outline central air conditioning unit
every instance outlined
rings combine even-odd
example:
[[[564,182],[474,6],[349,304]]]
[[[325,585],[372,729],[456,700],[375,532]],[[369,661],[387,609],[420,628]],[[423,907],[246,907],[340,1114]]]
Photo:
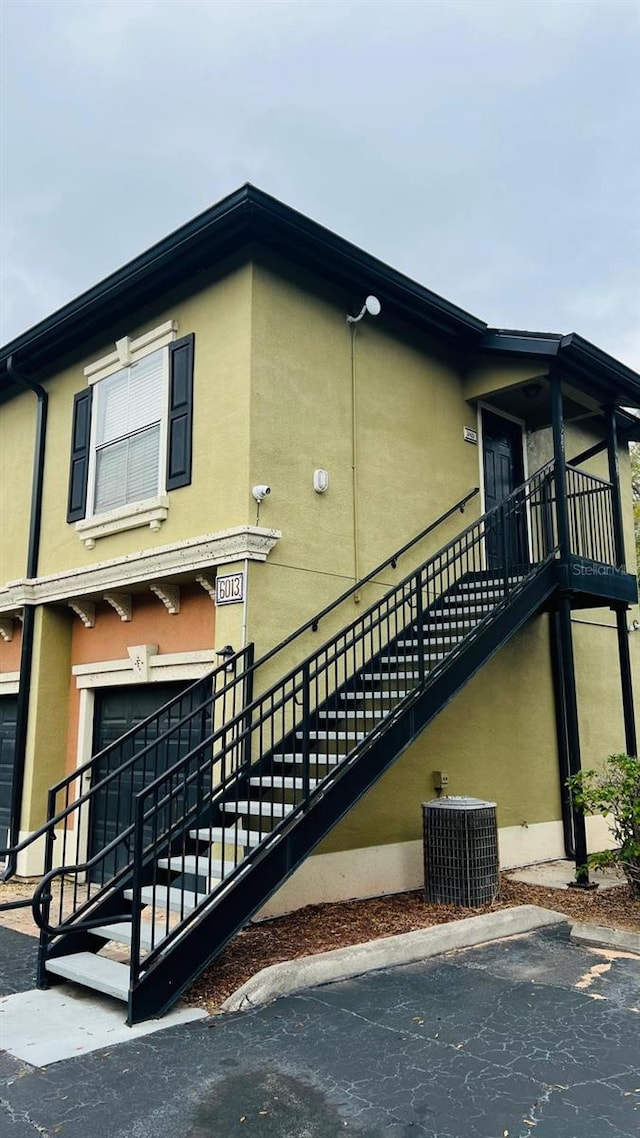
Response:
[[[496,804],[484,800],[461,796],[446,796],[423,804],[423,837],[425,884],[425,898],[427,902],[444,903],[474,908],[496,901],[499,890],[499,863]]]

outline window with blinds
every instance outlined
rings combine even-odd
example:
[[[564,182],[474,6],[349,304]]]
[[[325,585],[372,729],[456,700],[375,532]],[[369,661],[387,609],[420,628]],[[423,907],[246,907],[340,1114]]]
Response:
[[[96,384],[95,435],[95,461],[93,511],[97,514],[152,497],[159,493],[161,432],[163,409],[166,401],[165,388],[166,350],[159,350]]]

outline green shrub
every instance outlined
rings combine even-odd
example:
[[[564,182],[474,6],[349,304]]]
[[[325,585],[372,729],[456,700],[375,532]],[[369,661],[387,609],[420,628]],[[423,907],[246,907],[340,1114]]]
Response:
[[[584,813],[604,815],[609,821],[615,845],[613,849],[590,854],[588,860],[590,866],[596,869],[618,864],[624,872],[634,896],[640,898],[640,759],[624,754],[610,755],[601,771],[588,770],[571,777],[567,782],[577,807]]]

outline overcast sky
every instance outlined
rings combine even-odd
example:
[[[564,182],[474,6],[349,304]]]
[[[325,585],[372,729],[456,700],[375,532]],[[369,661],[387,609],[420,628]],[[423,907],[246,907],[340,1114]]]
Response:
[[[495,326],[578,333],[640,370],[640,0],[244,0],[1,0],[2,153],[0,343],[13,337],[247,180],[252,182]]]

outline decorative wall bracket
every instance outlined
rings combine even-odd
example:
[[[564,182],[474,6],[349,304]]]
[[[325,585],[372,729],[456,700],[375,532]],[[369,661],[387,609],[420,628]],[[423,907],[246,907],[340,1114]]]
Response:
[[[104,600],[117,612],[122,622],[127,622],[131,621],[132,611],[132,602],[131,595],[125,593],[115,592],[103,594]]]
[[[211,599],[211,600],[215,602],[215,595],[216,591],[215,586],[215,578],[205,574],[198,574],[196,578],[197,583],[207,592]]]
[[[89,601],[73,599],[68,602],[69,607],[73,610],[80,619],[86,628],[95,628],[95,604]]]
[[[163,603],[169,614],[174,615],[179,614],[180,610],[180,590],[178,585],[150,583],[150,589]]]
[[[10,618],[0,618],[0,638],[6,642],[11,642],[13,638],[13,620]]]

